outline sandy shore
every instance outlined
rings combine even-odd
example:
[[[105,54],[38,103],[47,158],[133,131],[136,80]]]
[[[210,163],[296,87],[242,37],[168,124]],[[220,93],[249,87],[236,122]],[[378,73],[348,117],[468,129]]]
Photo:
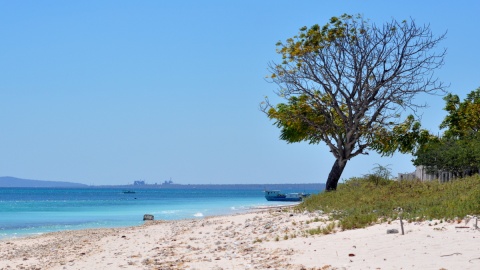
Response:
[[[400,229],[399,221],[375,225],[369,228],[347,231],[337,231],[327,235],[306,233],[309,229],[325,228],[330,222],[327,217],[318,213],[296,213],[289,209],[263,209],[250,213],[190,220],[170,221],[154,221],[138,227],[73,231],[50,233],[35,237],[4,240],[0,241],[0,269],[199,269],[323,269],[480,269],[480,230],[474,229],[474,220],[464,220],[460,223],[434,221],[418,223],[405,223],[405,235],[397,234],[386,234],[389,229]]]

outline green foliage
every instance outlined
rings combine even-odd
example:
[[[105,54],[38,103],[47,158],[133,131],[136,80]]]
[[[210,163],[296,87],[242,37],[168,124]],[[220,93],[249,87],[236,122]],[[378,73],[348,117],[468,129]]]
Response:
[[[409,115],[404,122],[397,125],[391,130],[383,129],[379,129],[373,138],[371,147],[383,156],[392,155],[397,151],[404,153],[413,153],[418,150],[418,148],[430,141],[438,139],[426,130],[421,128],[421,124],[411,115]]]
[[[300,68],[305,62],[303,56],[310,53],[318,53],[319,51],[328,49],[333,46],[340,47],[342,43],[354,44],[358,41],[360,37],[364,37],[373,34],[367,30],[371,30],[370,27],[364,19],[359,15],[354,16],[346,14],[344,14],[339,17],[331,17],[330,22],[321,27],[317,23],[308,29],[306,26],[300,28],[300,33],[292,38],[287,39],[286,43],[278,42],[277,45],[277,52],[282,55],[283,65],[293,61]],[[279,74],[273,73],[272,76],[276,76]]]
[[[444,98],[446,105],[444,109],[449,113],[439,127],[442,129],[447,128],[447,129],[444,135],[447,137],[453,137],[458,138],[467,137],[480,131],[480,87],[475,90],[470,92],[462,103],[457,95],[449,94]]]
[[[442,137],[429,140],[418,148],[415,154],[414,165],[424,165],[430,174],[434,174],[440,171],[444,171],[452,173],[455,177],[462,177],[466,175],[471,175],[480,171],[480,87],[468,94],[466,98],[462,103],[457,95],[448,94],[445,98],[446,104],[445,109],[448,113],[439,128],[447,128]]]
[[[445,137],[431,141],[422,146],[415,154],[413,162],[416,166],[422,165],[426,167],[428,173],[434,174],[440,171],[450,172],[456,177],[463,177],[466,175],[471,175],[480,171],[480,134],[476,133],[468,136],[463,136],[461,139],[449,137]]]
[[[308,96],[304,95],[290,97],[287,104],[281,103],[276,106],[276,108],[270,108],[267,113],[268,117],[276,120],[275,124],[281,129],[280,139],[284,140],[290,143],[303,141],[307,141],[312,144],[316,144],[321,141],[321,137],[318,136],[316,127],[322,127],[324,131],[330,135],[335,134],[336,130],[331,126],[328,125],[327,119],[336,119],[333,121],[341,127],[341,122],[340,117],[336,111],[332,109],[329,110],[324,113],[321,113],[322,110],[316,110],[315,104],[311,104]],[[326,96],[322,96],[318,93],[316,93],[318,99],[326,103],[330,102]]]
[[[340,221],[340,227],[345,230],[365,227],[383,220],[389,220],[398,218],[398,213],[394,209],[401,207],[403,211],[403,218],[407,220],[450,219],[480,214],[480,175],[475,176],[444,183],[440,183],[436,181],[427,182],[411,181],[390,181],[383,185],[376,185],[364,178],[357,178],[351,179],[339,185],[336,192],[327,192],[312,196],[297,207],[303,210],[313,211],[322,210]]]
[[[316,122],[322,123],[323,118],[321,115],[316,119],[315,113],[313,113],[311,108],[306,103],[307,98],[305,95],[297,97],[290,97],[288,104],[279,103],[276,108],[270,108],[267,114],[270,119],[275,119],[277,127],[281,128],[281,133],[280,138],[290,143],[303,141],[310,137],[311,144],[319,142],[315,138],[311,137],[314,132],[311,126],[304,121],[300,120],[296,115],[302,115]]]

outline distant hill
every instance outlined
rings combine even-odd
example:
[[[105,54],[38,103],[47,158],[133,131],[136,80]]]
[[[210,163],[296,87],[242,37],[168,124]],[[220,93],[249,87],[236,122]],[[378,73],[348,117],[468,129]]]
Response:
[[[0,177],[0,187],[87,187],[87,185],[78,183],[65,182],[55,181],[31,180],[27,179],[23,179],[12,177],[10,177],[6,176],[8,177]]]

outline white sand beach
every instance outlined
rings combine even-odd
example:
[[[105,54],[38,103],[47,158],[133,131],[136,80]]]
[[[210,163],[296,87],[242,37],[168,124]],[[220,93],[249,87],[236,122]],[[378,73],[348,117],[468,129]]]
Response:
[[[434,221],[415,223],[405,223],[405,233],[387,234],[387,230],[396,229],[401,232],[399,220],[375,225],[367,228],[347,231],[339,231],[326,235],[309,235],[306,230],[326,226],[330,222],[326,216],[319,213],[297,213],[289,209],[262,209],[250,213],[189,220],[148,222],[143,226],[124,228],[96,229],[50,233],[34,237],[0,240],[0,269],[195,269],[199,270],[208,269],[324,269],[480,269],[480,230],[474,228],[474,220],[467,220],[446,222]]]

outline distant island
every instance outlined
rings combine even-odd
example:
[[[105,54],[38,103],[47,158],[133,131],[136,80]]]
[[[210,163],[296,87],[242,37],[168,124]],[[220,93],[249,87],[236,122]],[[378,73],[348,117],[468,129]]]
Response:
[[[50,188],[59,187],[66,187],[73,188],[88,187],[88,185],[77,183],[66,182],[60,181],[50,181],[38,180],[22,179],[14,177],[4,176],[6,177],[0,177],[0,187],[34,187],[45,188],[52,187]]]

